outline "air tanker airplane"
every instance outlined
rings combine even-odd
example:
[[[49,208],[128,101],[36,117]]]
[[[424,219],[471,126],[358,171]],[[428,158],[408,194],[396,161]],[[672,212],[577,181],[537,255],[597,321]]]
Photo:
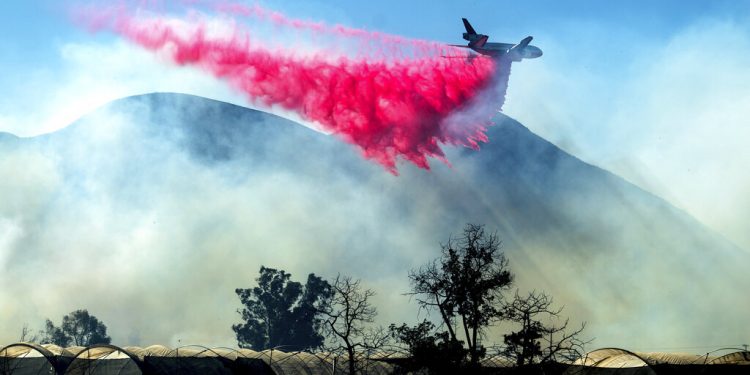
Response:
[[[529,36],[520,41],[518,44],[506,43],[488,43],[488,35],[478,34],[466,18],[462,18],[466,31],[463,35],[463,39],[469,41],[468,45],[450,45],[457,47],[468,48],[480,54],[490,56],[494,58],[508,58],[512,61],[520,61],[525,58],[536,58],[542,55],[541,49],[535,46],[529,45],[533,37]]]

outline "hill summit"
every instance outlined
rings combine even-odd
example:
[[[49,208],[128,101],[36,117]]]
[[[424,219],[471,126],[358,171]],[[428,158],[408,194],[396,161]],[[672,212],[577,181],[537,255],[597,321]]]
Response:
[[[190,95],[159,93],[116,100],[62,130],[39,137],[17,139],[15,148],[0,140],[0,171],[11,183],[0,185],[0,195],[13,198],[0,204],[0,233],[9,233],[1,243],[4,287],[0,299],[18,302],[16,310],[1,312],[7,327],[20,327],[31,317],[57,315],[62,300],[87,307],[107,322],[116,342],[169,342],[174,339],[211,345],[231,345],[234,339],[229,326],[237,321],[235,288],[247,286],[260,265],[282,268],[295,274],[353,274],[378,292],[378,308],[384,323],[416,320],[416,307],[402,294],[408,290],[407,272],[436,257],[442,243],[469,221],[498,231],[521,290],[543,289],[556,298],[574,322],[585,320],[596,347],[614,346],[638,349],[671,348],[680,343],[712,345],[743,342],[750,333],[743,320],[749,304],[736,293],[750,287],[745,271],[749,256],[665,201],[604,170],[585,163],[544,140],[508,116],[498,114],[480,151],[454,147],[447,153],[452,166],[436,163],[429,172],[404,163],[398,178],[360,156],[354,147],[272,114]],[[2,327],[0,336],[11,342],[16,332]],[[502,335],[485,339],[502,342]]]

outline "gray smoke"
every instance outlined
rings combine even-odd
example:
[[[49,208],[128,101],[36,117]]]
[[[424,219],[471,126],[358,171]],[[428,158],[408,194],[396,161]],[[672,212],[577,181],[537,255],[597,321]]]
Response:
[[[554,296],[574,322],[588,321],[587,335],[597,338],[593,346],[618,346],[636,350],[681,344],[716,345],[741,343],[750,333],[741,320],[750,305],[735,292],[750,286],[744,271],[747,255],[666,202],[605,171],[586,164],[551,145],[511,119],[499,114],[481,151],[451,149],[452,168],[435,162],[431,173],[402,164],[402,177],[393,177],[377,165],[362,159],[354,148],[292,122],[268,114],[202,98],[170,93],[120,99],[59,132],[28,139],[0,137],[0,176],[0,280],[5,287],[0,292],[0,342],[16,341],[25,321],[38,328],[46,317],[55,320],[76,308],[86,308],[106,323],[116,345],[182,344],[235,346],[231,325],[239,321],[235,288],[251,286],[260,265],[283,268],[300,281],[311,272],[330,278],[340,272],[359,278],[376,292],[380,323],[417,321],[417,308],[404,294],[408,289],[407,272],[439,255],[439,245],[469,222],[485,224],[489,230],[498,230],[521,290],[542,289]],[[501,332],[494,332],[485,342],[502,342]]]

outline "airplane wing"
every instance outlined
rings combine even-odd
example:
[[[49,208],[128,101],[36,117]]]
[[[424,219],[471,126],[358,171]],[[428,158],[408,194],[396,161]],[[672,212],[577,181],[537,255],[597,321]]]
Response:
[[[531,42],[533,38],[532,36],[529,36],[525,38],[518,44],[519,49],[520,48],[525,48]]]
[[[508,49],[508,54],[520,60],[522,58],[524,49],[529,45],[533,38],[532,36],[528,36],[521,41],[510,49],[509,51]]]
[[[471,53],[465,56],[441,56],[442,58],[455,59],[463,59],[469,61],[471,61],[476,58],[480,56],[480,55],[473,53]]]

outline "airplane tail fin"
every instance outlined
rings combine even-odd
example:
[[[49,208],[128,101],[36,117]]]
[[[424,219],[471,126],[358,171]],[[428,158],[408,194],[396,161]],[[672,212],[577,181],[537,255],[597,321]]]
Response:
[[[469,41],[468,48],[481,48],[487,43],[488,35],[478,34],[466,18],[462,18],[462,20],[466,30],[466,33],[463,33],[463,39]]]
[[[472,26],[466,18],[462,18],[462,20],[466,30],[466,33],[471,35],[475,35],[477,34],[473,27]]]
[[[486,43],[488,39],[488,36],[484,35],[479,35],[478,37],[471,41],[470,42],[468,46],[471,48],[482,48]]]

